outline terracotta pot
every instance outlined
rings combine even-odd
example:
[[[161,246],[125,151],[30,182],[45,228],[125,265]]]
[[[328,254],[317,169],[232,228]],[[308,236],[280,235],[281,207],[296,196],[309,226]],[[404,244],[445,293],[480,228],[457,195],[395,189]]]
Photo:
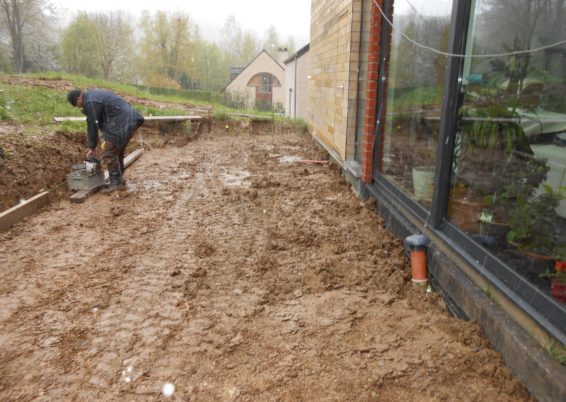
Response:
[[[521,257],[521,261],[520,268],[523,274],[536,282],[542,273],[548,272],[552,272],[555,265],[555,261],[553,256],[534,253],[526,251],[520,249],[519,245],[511,242],[508,243],[517,248],[509,250],[515,255]]]
[[[556,299],[562,302],[566,302],[566,284],[557,280],[558,279],[553,279],[552,283],[551,284],[551,295]]]
[[[480,233],[480,219],[481,213],[486,206],[486,203],[481,201],[473,201],[463,198],[452,197],[449,202],[449,214],[450,220],[456,224],[461,229],[468,233],[475,234]]]

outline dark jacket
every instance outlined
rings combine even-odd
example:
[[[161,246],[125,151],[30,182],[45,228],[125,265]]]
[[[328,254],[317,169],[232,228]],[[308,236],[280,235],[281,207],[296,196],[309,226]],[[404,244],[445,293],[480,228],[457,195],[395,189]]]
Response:
[[[105,141],[110,141],[119,148],[123,148],[131,137],[135,128],[143,124],[144,118],[123,99],[115,94],[106,90],[96,89],[83,92],[83,108],[82,112],[87,116],[88,132],[88,144],[89,148],[96,148],[98,141],[98,132],[99,128],[103,132]]]

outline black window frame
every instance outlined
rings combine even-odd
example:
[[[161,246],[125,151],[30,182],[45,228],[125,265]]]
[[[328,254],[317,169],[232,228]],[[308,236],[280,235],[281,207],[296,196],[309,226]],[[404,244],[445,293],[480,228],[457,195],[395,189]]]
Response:
[[[373,182],[369,190],[378,197],[385,197],[393,205],[399,205],[410,212],[420,223],[467,262],[483,277],[551,335],[562,343],[566,343],[566,313],[561,305],[517,273],[510,267],[476,242],[447,219],[450,180],[454,150],[454,144],[458,123],[458,111],[462,98],[463,57],[449,57],[447,63],[440,126],[432,208],[428,211],[379,172],[380,146],[383,134],[383,121],[382,116],[386,100],[384,83],[387,79],[387,71],[389,52],[389,23],[382,18],[381,31],[381,47],[377,104],[378,108],[374,150]],[[469,23],[472,10],[472,0],[453,0],[450,27],[449,54],[463,54],[465,50]],[[384,0],[382,11],[388,16],[395,0]]]

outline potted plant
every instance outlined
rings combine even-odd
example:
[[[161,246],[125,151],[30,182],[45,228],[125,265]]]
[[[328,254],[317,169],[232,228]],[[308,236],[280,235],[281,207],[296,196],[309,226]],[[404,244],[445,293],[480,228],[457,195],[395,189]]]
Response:
[[[553,272],[547,271],[539,276],[550,279],[551,281],[551,295],[556,299],[562,302],[566,302],[566,271],[561,271]]]
[[[499,172],[499,177],[497,181],[499,188],[492,193],[485,196],[485,200],[487,204],[480,217],[480,230],[482,234],[488,235],[494,238],[496,244],[503,246],[506,242],[506,236],[510,229],[510,212],[518,205],[524,205],[525,201],[532,198],[536,189],[545,178],[549,169],[546,165],[544,161],[530,156],[526,157],[522,158],[510,156],[508,165],[506,171]]]
[[[549,185],[543,185],[544,191],[529,198],[524,195],[519,195],[514,206],[509,211],[509,225],[510,229],[507,235],[507,239],[526,260],[530,261],[529,269],[541,272],[553,267],[556,259],[563,258],[564,246],[557,236],[558,215],[555,210],[563,196],[562,190],[554,191]]]
[[[566,244],[564,243],[560,243],[555,249],[556,260],[555,264],[555,268],[557,272],[566,272]]]
[[[544,163],[532,156],[527,137],[519,124],[519,115],[515,109],[499,104],[480,101],[461,109],[462,124],[456,148],[454,170],[458,184],[454,186],[451,196],[451,207],[455,207],[450,215],[460,227],[468,232],[486,234],[495,238],[497,244],[505,241],[507,226],[509,204],[513,204],[519,195],[529,196],[545,178],[547,169]],[[462,188],[465,188],[465,196],[461,196]]]

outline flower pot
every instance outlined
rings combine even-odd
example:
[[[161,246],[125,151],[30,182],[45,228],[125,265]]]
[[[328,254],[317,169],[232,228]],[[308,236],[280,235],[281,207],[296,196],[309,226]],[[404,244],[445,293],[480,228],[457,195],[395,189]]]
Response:
[[[553,279],[551,285],[551,293],[552,297],[562,302],[566,302],[566,283],[561,282],[557,279]]]
[[[490,222],[480,221],[479,228],[480,226],[480,234],[489,236],[494,239],[496,246],[500,247],[504,247],[507,243],[506,236],[510,229],[508,225],[504,223],[494,222]]]
[[[480,233],[480,219],[481,213],[487,204],[482,201],[474,201],[464,198],[452,197],[449,202],[449,214],[450,220],[454,222],[458,227],[468,233],[475,234]]]
[[[415,199],[418,201],[432,201],[433,190],[434,182],[434,176],[435,166],[421,166],[419,167],[414,167],[412,172],[413,174],[413,186]]]
[[[552,272],[555,265],[554,257],[550,255],[539,254],[532,252],[521,250],[520,245],[510,242],[508,243],[517,248],[511,250],[513,254],[520,257],[520,260],[514,263],[515,270],[527,278],[534,283],[541,283],[541,274],[548,272]]]

